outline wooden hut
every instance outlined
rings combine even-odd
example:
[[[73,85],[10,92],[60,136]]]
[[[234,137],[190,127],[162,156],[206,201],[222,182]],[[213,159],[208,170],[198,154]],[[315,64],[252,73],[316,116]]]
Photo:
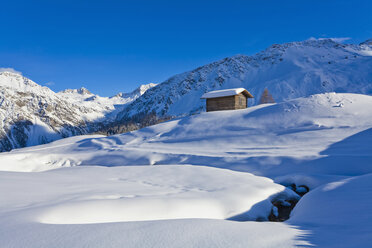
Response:
[[[247,108],[247,102],[248,98],[254,98],[246,89],[242,88],[235,88],[233,89],[229,89],[213,91],[205,93],[201,98],[206,100],[206,112],[212,111],[227,110],[232,110],[243,109]]]

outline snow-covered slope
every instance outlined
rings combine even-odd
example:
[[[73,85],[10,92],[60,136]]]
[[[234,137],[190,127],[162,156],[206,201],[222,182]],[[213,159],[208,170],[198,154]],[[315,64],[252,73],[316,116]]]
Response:
[[[260,105],[243,110],[208,112],[166,122],[129,133],[107,137],[97,136],[83,136],[66,139],[42,146],[31,147],[0,154],[0,159],[5,162],[0,166],[0,170],[35,171],[62,166],[83,165],[99,165],[112,166],[141,164],[145,165],[182,163],[183,164],[202,164],[252,172],[274,178],[291,172],[332,174],[336,175],[359,174],[361,170],[370,171],[372,167],[366,163],[371,161],[371,151],[366,142],[370,136],[368,129],[372,128],[372,95],[326,93],[292,100],[281,103]],[[363,149],[357,150],[358,158],[353,153],[356,148],[342,151],[342,147],[353,146],[356,141],[367,146]],[[351,159],[358,162],[352,167],[346,165]],[[307,165],[312,161],[317,161],[312,167]],[[349,136],[355,137],[348,140]]]
[[[367,174],[362,176],[352,177],[324,185],[305,195],[293,211],[289,223],[294,225],[309,233],[307,240],[316,247],[338,248],[361,247],[369,247],[372,239],[371,234],[372,226],[370,221],[372,218],[371,205],[372,207],[372,174]]]
[[[109,137],[99,136],[77,136],[38,146],[19,149],[0,154],[0,198],[6,200],[0,202],[0,238],[5,246],[13,247],[64,247],[68,245],[74,247],[118,247],[294,247],[298,245],[305,247],[368,247],[372,241],[370,234],[372,226],[370,221],[372,158],[372,96],[358,94],[324,93],[274,104],[265,104],[242,110],[211,112],[181,118],[129,133]],[[300,188],[303,184],[311,190],[296,205],[289,220],[283,223],[235,222],[231,220],[263,219],[269,212],[274,213],[271,199],[283,194],[287,197],[294,197],[293,192],[283,186]],[[225,168],[246,172],[234,172]]]
[[[47,143],[65,137],[84,134],[95,130],[95,122],[109,122],[116,118],[116,113],[122,109],[124,105],[134,100],[149,88],[153,86],[153,84],[142,86],[133,92],[125,95],[125,97],[118,96],[110,98],[94,95],[84,88],[77,90],[67,90],[63,92],[56,93],[46,87],[42,87],[29,79],[19,74],[5,71],[0,73],[0,151],[4,151],[16,148]]]
[[[128,106],[118,117],[128,119],[132,116],[142,112],[147,113],[154,111],[160,116],[168,115],[179,116],[202,111],[205,103],[200,97],[206,92],[213,90],[244,87],[256,97],[248,103],[253,104],[257,103],[264,89],[268,88],[277,102],[326,92],[353,93],[372,94],[372,48],[371,43],[367,41],[359,45],[347,44],[342,44],[330,39],[317,40],[313,39],[300,42],[293,42],[280,45],[276,44],[259,53],[252,56],[238,55],[218,61],[172,77],[146,93]]]

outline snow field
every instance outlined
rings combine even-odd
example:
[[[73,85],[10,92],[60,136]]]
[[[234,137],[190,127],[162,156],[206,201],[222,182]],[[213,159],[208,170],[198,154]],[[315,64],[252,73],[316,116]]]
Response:
[[[37,247],[66,247],[66,243],[73,247],[251,247],[294,247],[298,245],[306,247],[368,247],[372,241],[370,235],[372,228],[370,222],[372,159],[372,111],[372,97],[364,95],[327,93],[280,103],[257,106],[245,110],[213,112],[177,119],[133,132],[109,137],[99,136],[82,136],[64,139],[45,145],[20,149],[0,154],[0,199],[6,199],[0,202],[0,239],[6,247],[32,246]],[[271,199],[281,194],[288,198],[293,196],[293,192],[281,185],[292,185],[302,190],[310,187],[310,191],[301,199],[294,209],[289,220],[283,223],[238,222],[229,220],[264,220],[272,209]]]
[[[372,226],[371,222],[372,216],[371,210],[372,202],[372,174],[367,174],[362,176],[352,177],[343,180],[337,181],[318,187],[303,197],[295,208],[288,223],[297,226],[311,234],[306,239],[315,246],[334,248],[351,247],[369,247],[372,239],[371,234]]]
[[[4,247],[123,247],[247,247],[247,245],[255,247],[291,247],[304,242],[297,239],[303,232],[291,226],[281,223],[241,222],[229,221],[224,219],[244,212],[245,218],[264,218],[268,216],[272,206],[269,199],[277,193],[292,195],[282,186],[274,183],[270,179],[249,174],[214,168],[191,166],[169,165],[165,166],[138,166],[109,168],[105,167],[87,166],[59,169],[36,173],[14,172],[0,172],[0,198],[6,200],[0,202],[0,240]]]
[[[364,95],[327,93],[276,104],[267,104],[249,108],[244,110],[211,112],[178,119],[128,133],[108,137],[96,136],[83,136],[65,139],[41,146],[26,148],[0,154],[0,159],[5,162],[0,165],[0,170],[11,171],[41,171],[63,166],[90,165],[111,166],[169,164],[191,164],[212,166],[250,172],[259,175],[267,176],[273,179],[291,174],[320,175],[325,179],[325,175],[359,175],[372,170],[368,164],[372,159],[368,144],[372,125],[372,113],[367,106],[372,106],[372,97]],[[352,168],[348,165],[350,157],[359,161]],[[358,158],[353,156],[358,148]]]
[[[23,209],[31,216],[34,222],[53,224],[78,224],[152,220],[192,218],[226,219],[245,212],[245,218],[253,220],[259,218],[265,220],[270,213],[272,206],[269,199],[277,193],[285,194],[289,197],[293,194],[282,186],[274,183],[270,179],[249,174],[205,167],[189,166],[170,166],[140,167],[121,167],[111,168],[89,167],[66,168],[40,173],[2,173],[1,178],[2,189],[1,196],[8,201],[1,203],[1,209],[9,210],[21,203],[27,206],[31,204],[31,208],[27,207]],[[260,211],[248,212],[252,207],[260,202]],[[11,188],[18,188],[12,197],[7,194]],[[15,185],[20,181],[24,181],[21,186]],[[15,205],[12,201],[21,201]]]

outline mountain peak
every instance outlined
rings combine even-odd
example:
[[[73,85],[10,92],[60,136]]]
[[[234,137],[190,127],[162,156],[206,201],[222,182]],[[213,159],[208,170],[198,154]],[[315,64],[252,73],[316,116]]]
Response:
[[[370,39],[369,39],[359,44],[361,45],[372,46],[372,38]]]
[[[142,95],[143,94],[149,89],[156,86],[158,84],[152,83],[148,83],[150,84],[143,84],[138,87],[135,91],[140,91],[138,92]]]
[[[11,68],[0,68],[0,74],[2,74],[8,76],[18,77],[21,76],[22,78],[22,74],[19,72],[18,72]]]
[[[76,91],[80,94],[86,95],[87,94],[91,95],[92,94],[87,88],[83,87],[82,87]]]
[[[326,38],[314,39],[292,42],[281,44],[275,44],[260,52],[250,56],[237,55],[223,59],[171,77],[156,87],[151,89],[143,95],[125,107],[123,111],[118,114],[118,118],[129,119],[140,112],[145,114],[154,112],[159,116],[182,116],[203,111],[206,103],[199,99],[205,92],[225,88],[236,88],[243,87],[249,90],[256,98],[251,100],[250,105],[256,104],[265,87],[272,93],[274,99],[279,102],[286,100],[309,95],[328,92],[347,92],[367,94],[372,94],[372,86],[370,82],[370,76],[372,57],[372,49],[368,46],[361,47],[355,44],[345,44],[341,42],[347,38]],[[369,40],[363,44],[369,44]]]
[[[20,73],[13,70],[2,70],[4,71],[0,71],[0,86],[11,89],[21,92],[33,92],[38,93],[42,92],[47,93],[47,91],[50,95],[51,91],[49,88],[40,85],[25,77]]]
[[[62,91],[61,93],[68,93],[84,95],[93,95],[93,93],[92,93],[87,89],[84,87],[82,87],[78,89],[67,89]]]
[[[131,92],[129,93],[123,93],[121,92],[111,97],[112,98],[116,98],[114,97],[121,98],[136,98],[142,95],[149,89],[156,86],[158,84],[152,83],[148,83],[150,84],[143,84],[141,85],[137,88]]]

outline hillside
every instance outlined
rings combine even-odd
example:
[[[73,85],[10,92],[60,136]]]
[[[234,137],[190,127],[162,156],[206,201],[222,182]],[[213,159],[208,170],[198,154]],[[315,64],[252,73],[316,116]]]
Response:
[[[269,90],[277,102],[327,92],[372,94],[372,45],[367,41],[359,45],[349,44],[342,44],[330,39],[317,40],[313,39],[300,42],[294,42],[283,44],[275,44],[263,51],[251,56],[238,55],[218,61],[172,77],[152,89],[127,106],[118,117],[127,120],[139,113],[155,113],[159,116],[181,116],[204,111],[204,101],[199,98],[206,92],[213,90],[243,87],[252,93],[255,97],[249,104],[256,104],[265,88]]]
[[[150,247],[201,247],[299,247],[367,247],[370,243],[370,211],[372,187],[372,149],[370,145],[372,138],[372,96],[346,93],[324,93],[273,104],[263,104],[242,110],[209,112],[180,118],[128,133],[110,136],[76,136],[37,146],[18,149],[0,154],[0,197],[5,200],[0,202],[0,238],[6,246],[20,247],[31,242],[36,247],[44,246],[64,247],[69,244],[77,246],[87,244],[91,247],[113,246],[125,243],[127,247],[147,246],[141,238],[145,235]],[[289,219],[280,223],[266,221],[280,214],[280,206],[295,206]],[[11,238],[22,232],[21,237]]]
[[[372,127],[372,95],[325,93],[274,104],[264,104],[242,110],[209,112],[173,120],[132,132],[108,137],[98,136],[79,136],[36,147],[31,147],[0,154],[0,159],[7,162],[0,166],[0,170],[40,171],[63,166],[90,165],[98,164],[104,166],[168,164],[200,164],[246,171],[275,178],[291,172],[314,173],[318,172],[337,175],[349,174],[354,170],[356,175],[361,168],[371,168],[365,164],[370,161],[371,156],[369,147],[359,146],[364,148],[347,150],[354,142],[365,143],[364,138],[368,140],[369,134],[368,129]],[[351,157],[359,162],[352,167],[347,166]],[[327,166],[324,164],[334,160],[338,163],[334,168],[334,161]],[[313,167],[306,166],[312,161],[317,161]],[[357,150],[358,158],[353,157]]]

